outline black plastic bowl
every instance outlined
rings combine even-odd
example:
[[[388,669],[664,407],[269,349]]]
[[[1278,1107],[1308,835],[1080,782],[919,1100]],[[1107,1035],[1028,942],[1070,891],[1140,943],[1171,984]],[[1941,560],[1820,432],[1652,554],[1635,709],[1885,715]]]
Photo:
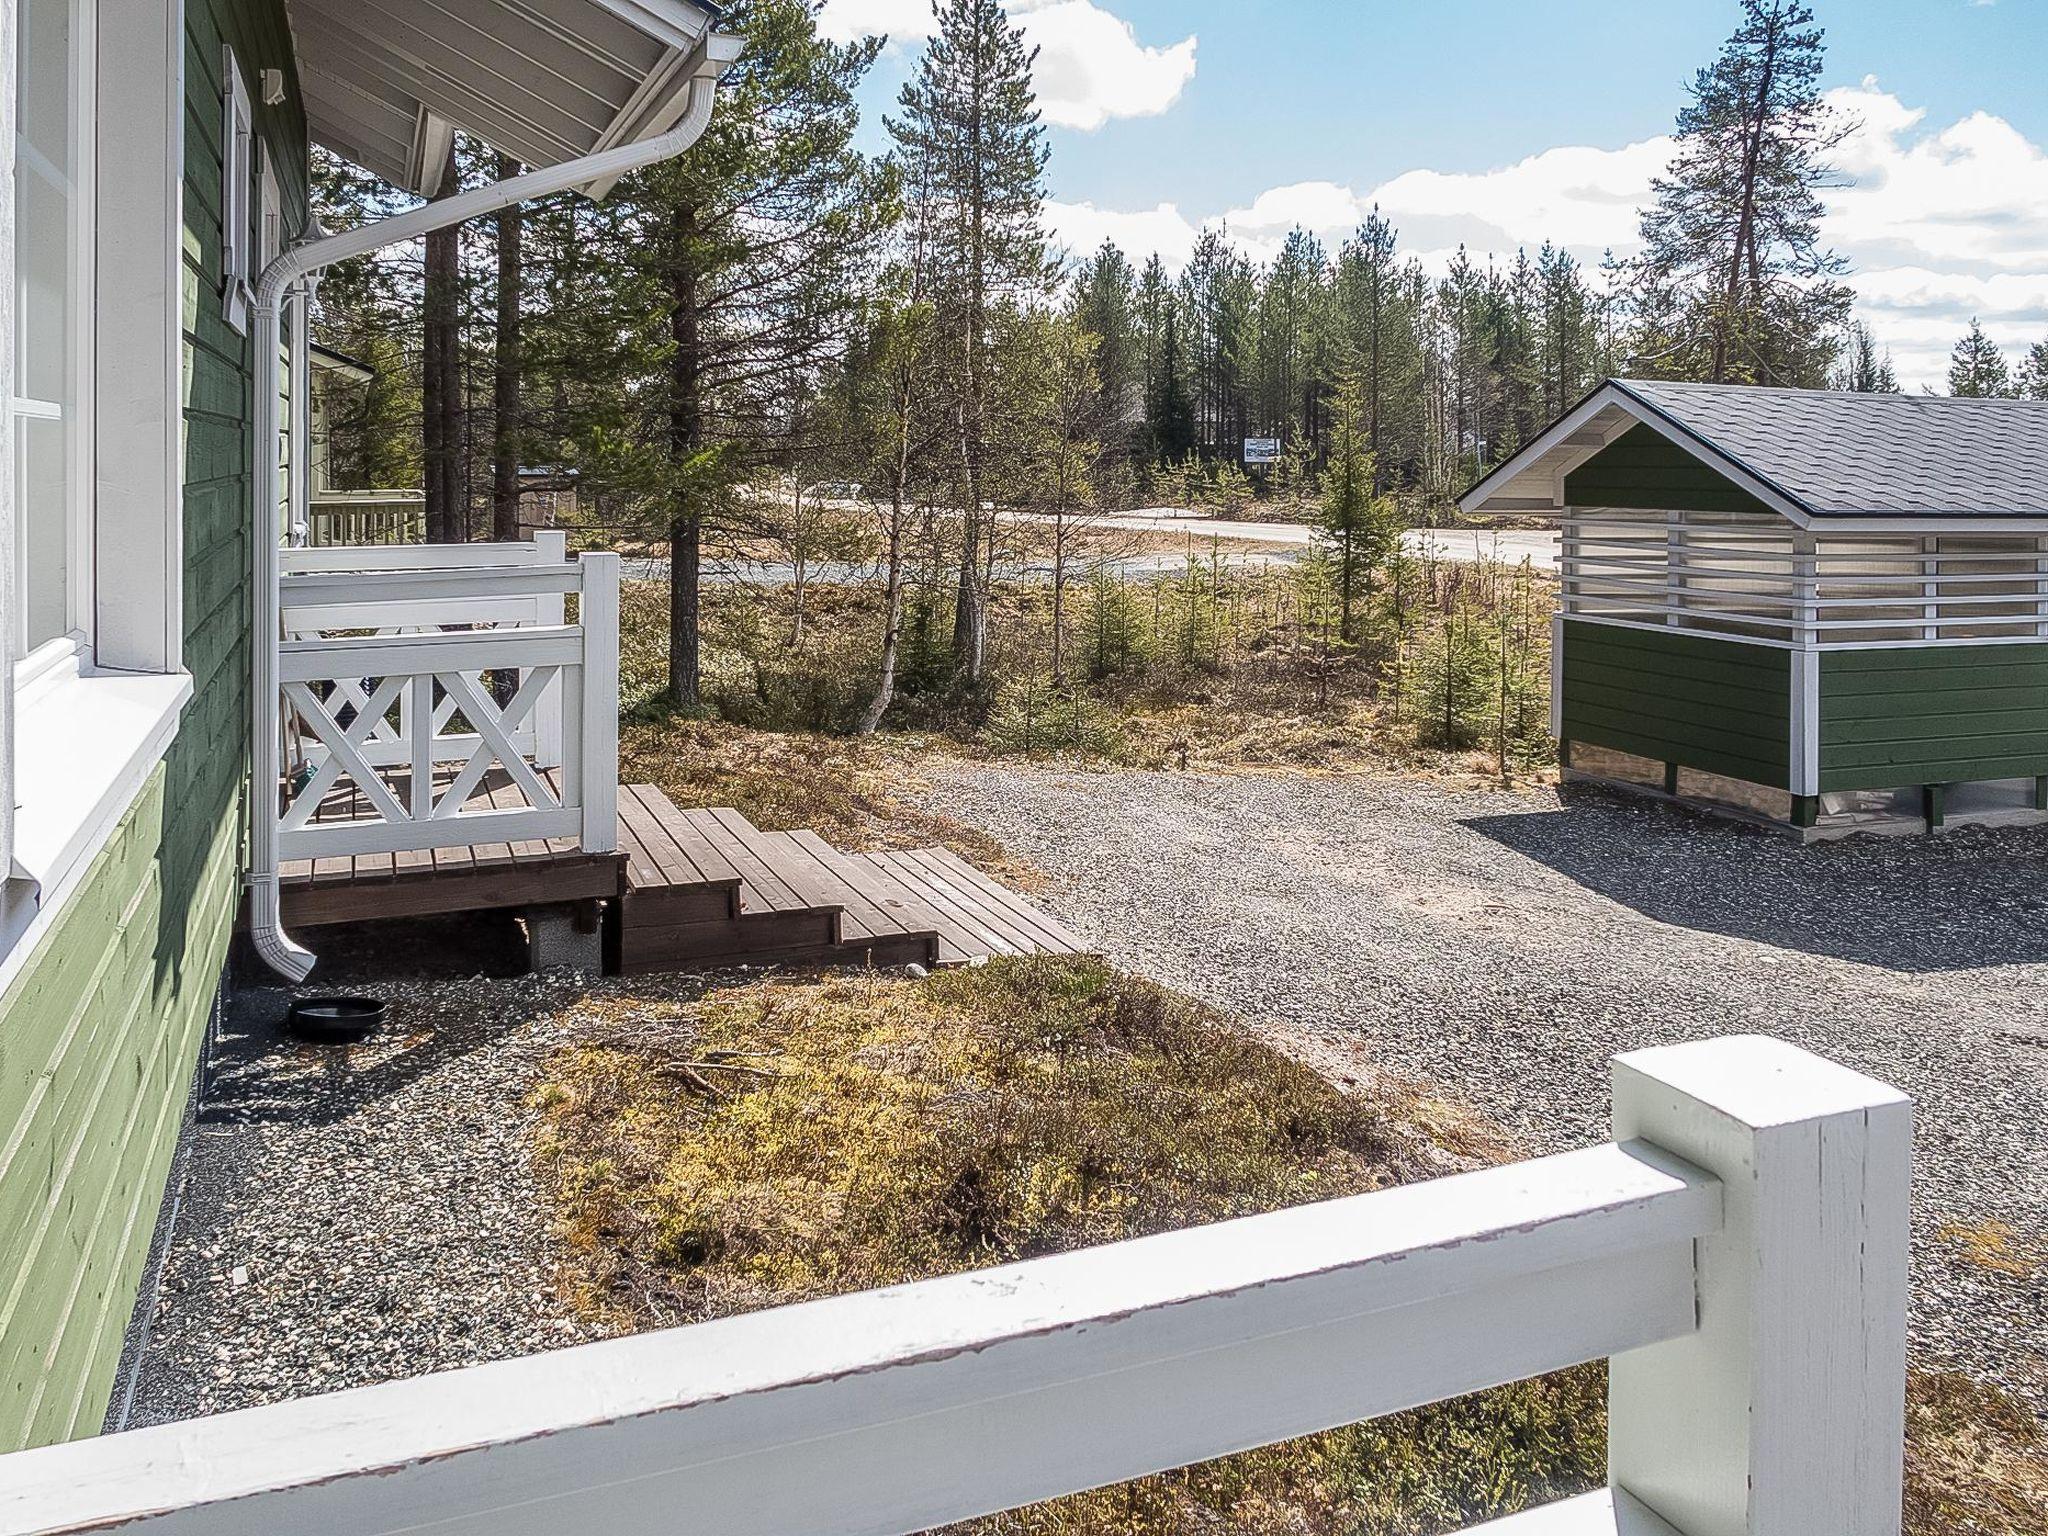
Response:
[[[289,1006],[285,1020],[285,1029],[298,1038],[319,1043],[354,1043],[365,1039],[384,1024],[388,1017],[388,1004],[379,998],[334,996],[296,1000]]]

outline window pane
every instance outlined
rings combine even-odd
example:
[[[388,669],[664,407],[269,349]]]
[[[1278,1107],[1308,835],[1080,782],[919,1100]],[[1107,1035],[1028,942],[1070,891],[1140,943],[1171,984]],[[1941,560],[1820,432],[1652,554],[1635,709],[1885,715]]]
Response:
[[[29,574],[24,601],[27,645],[30,649],[71,629],[68,597],[70,512],[67,494],[67,435],[64,421],[23,415],[17,418],[17,535],[21,544],[21,566]]]
[[[78,87],[83,76],[75,25],[75,0],[17,0],[18,40],[15,225],[16,236],[15,359],[16,536],[25,650],[66,633],[74,626],[69,598],[73,528],[82,520],[81,487],[74,483],[81,415],[77,407],[80,372],[77,338],[82,270]]]

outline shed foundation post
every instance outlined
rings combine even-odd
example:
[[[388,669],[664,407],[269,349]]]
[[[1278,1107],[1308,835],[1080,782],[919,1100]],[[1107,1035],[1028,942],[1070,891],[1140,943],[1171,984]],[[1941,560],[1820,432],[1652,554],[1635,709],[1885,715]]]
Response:
[[[1613,1068],[1615,1139],[1648,1141],[1719,1176],[1724,1188],[1723,1225],[1696,1243],[1699,1329],[1692,1335],[1614,1356],[1610,1366],[1610,1478],[1685,1536],[1897,1536],[1901,1518],[1911,1105],[1897,1090],[1781,1042],[1750,1037],[1645,1050],[1616,1058]]]

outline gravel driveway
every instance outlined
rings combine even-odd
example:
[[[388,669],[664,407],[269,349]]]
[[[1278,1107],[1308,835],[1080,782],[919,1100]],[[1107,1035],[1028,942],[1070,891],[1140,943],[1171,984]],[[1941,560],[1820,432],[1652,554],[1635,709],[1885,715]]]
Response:
[[[1383,1065],[1441,1084],[1541,1152],[1572,1148],[1606,1135],[1606,1059],[1618,1050],[1736,1031],[1775,1034],[1896,1084],[1916,1097],[1914,1334],[1919,1364],[1960,1366],[2048,1404],[2048,1322],[2042,1272],[2048,1234],[2048,1001],[2048,830],[1959,831],[1931,840],[1862,840],[1805,848],[1765,832],[1602,791],[1468,792],[1413,781],[1082,774],[971,765],[936,776],[933,806],[984,828],[1048,873],[1050,905],[1116,960],[1249,1018],[1361,1038]],[[1959,1228],[1981,1240],[1972,1260]]]

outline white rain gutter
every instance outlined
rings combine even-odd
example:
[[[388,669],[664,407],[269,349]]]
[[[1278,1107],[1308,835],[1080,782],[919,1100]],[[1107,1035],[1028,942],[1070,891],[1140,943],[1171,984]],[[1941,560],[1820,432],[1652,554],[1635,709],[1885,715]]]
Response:
[[[301,243],[272,262],[258,280],[253,298],[256,366],[254,518],[252,545],[252,807],[248,892],[251,936],[258,954],[271,969],[295,984],[310,972],[316,957],[284,932],[280,909],[277,792],[282,768],[278,673],[281,618],[276,451],[278,428],[280,314],[285,295],[298,282],[320,269],[566,189],[607,186],[627,173],[679,155],[696,143],[711,120],[718,78],[739,55],[739,40],[727,34],[707,32],[698,45],[699,56],[682,118],[666,132],[637,143],[609,149],[415,208],[341,233]]]

